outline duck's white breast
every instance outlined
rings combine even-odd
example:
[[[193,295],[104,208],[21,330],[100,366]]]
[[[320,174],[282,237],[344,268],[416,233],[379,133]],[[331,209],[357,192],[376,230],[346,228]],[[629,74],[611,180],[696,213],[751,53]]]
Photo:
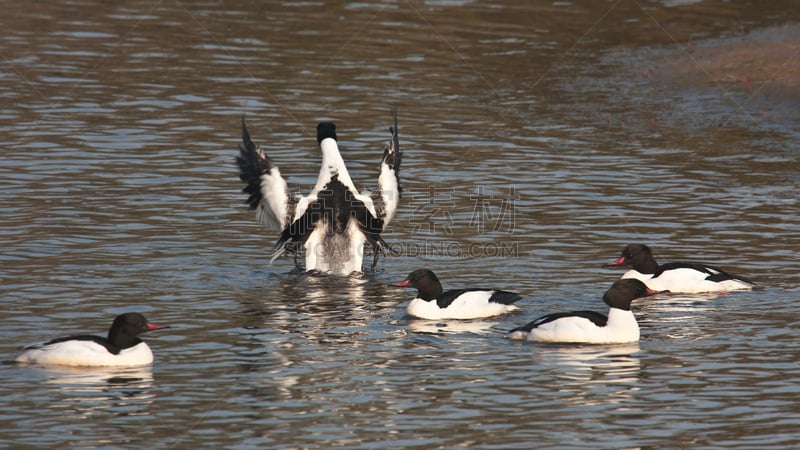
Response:
[[[27,350],[17,356],[16,361],[24,363],[32,363],[46,365],[79,366],[138,366],[151,364],[153,360],[152,351],[146,343],[142,342],[133,347],[123,350],[117,355],[112,354],[103,346],[95,342],[75,340],[55,343]]]
[[[491,302],[489,300],[494,291],[469,291],[462,294],[445,308],[440,308],[435,300],[427,301],[417,298],[411,301],[407,309],[407,313],[414,317],[433,320],[446,319],[471,319],[495,316],[518,309],[517,306]]]
[[[600,327],[587,318],[576,316],[560,318],[537,327],[529,332],[527,339],[540,342],[576,343],[616,343],[635,342],[639,340],[640,334],[638,325],[632,312],[610,308],[607,325]],[[510,338],[521,338],[515,335]]]
[[[305,262],[307,271],[316,270],[322,272],[345,276],[361,271],[364,253],[364,246],[366,238],[359,228],[356,219],[350,219],[347,228],[343,234],[334,233],[330,234],[326,233],[325,226],[322,221],[318,222],[304,245],[305,249]]]

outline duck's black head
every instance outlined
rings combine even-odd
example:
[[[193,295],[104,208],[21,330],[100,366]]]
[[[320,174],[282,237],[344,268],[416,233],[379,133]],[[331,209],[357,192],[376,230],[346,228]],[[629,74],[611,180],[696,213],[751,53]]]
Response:
[[[434,272],[428,269],[419,269],[410,273],[405,280],[392,286],[403,287],[412,287],[418,289],[418,297],[424,300],[433,300],[443,292],[441,284]]]
[[[628,244],[623,250],[619,258],[611,263],[606,264],[606,267],[619,266],[630,266],[641,273],[653,273],[657,270],[658,265],[654,258],[651,250],[647,245],[641,244]]]
[[[660,292],[648,288],[642,281],[631,278],[617,280],[607,291],[603,297],[604,302],[613,308],[625,310],[630,310],[631,304],[633,300],[659,293]]]
[[[108,340],[111,344],[123,349],[134,346],[139,342],[138,335],[147,331],[161,329],[166,327],[149,323],[143,315],[139,313],[126,313],[120,315],[115,318],[109,331]]]
[[[318,143],[327,138],[332,138],[335,140],[337,140],[335,129],[336,129],[334,122],[320,122],[317,127],[317,139]]]

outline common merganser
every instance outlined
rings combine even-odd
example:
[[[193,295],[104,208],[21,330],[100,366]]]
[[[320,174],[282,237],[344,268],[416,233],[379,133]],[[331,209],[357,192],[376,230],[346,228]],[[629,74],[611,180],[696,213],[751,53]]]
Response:
[[[359,193],[353,183],[339,151],[334,122],[322,122],[317,125],[317,140],[322,153],[322,164],[316,184],[308,195],[293,197],[279,170],[262,148],[253,142],[242,118],[242,143],[237,161],[240,171],[240,177],[247,185],[242,191],[250,196],[246,202],[256,213],[256,219],[267,228],[281,233],[270,262],[282,254],[289,243],[301,243],[305,250],[305,271],[347,276],[354,272],[361,272],[365,242],[370,244],[374,252],[373,270],[385,244],[380,235],[396,214],[400,196],[399,170],[402,158],[398,137],[397,116],[394,112],[394,126],[390,127],[391,139],[386,145],[380,165],[377,189],[372,192]]]
[[[444,292],[441,283],[433,272],[427,269],[420,269],[411,272],[405,280],[392,286],[399,287],[412,287],[418,290],[417,297],[410,302],[407,308],[407,314],[413,317],[432,320],[449,319],[468,319],[488,317],[502,314],[519,309],[513,303],[523,298],[515,293],[493,289],[483,289],[477,288],[450,290]]]
[[[666,263],[659,265],[654,258],[651,250],[647,245],[639,244],[630,244],[625,247],[617,260],[606,265],[607,267],[620,266],[632,266],[633,268],[622,275],[622,279],[633,278],[643,281],[651,289],[659,291],[668,291],[672,293],[688,293],[721,292],[741,290],[751,290],[755,286],[753,282],[744,278],[733,275],[717,267],[701,263],[681,262]]]
[[[107,338],[91,335],[81,335],[58,338],[42,343],[24,347],[23,352],[15,358],[15,362],[48,365],[73,366],[113,366],[117,367],[150,365],[153,361],[153,353],[147,344],[137,336],[144,332],[161,329],[167,327],[150,324],[141,313],[125,313],[116,317],[109,330]]]
[[[515,328],[508,333],[507,338],[542,342],[563,343],[582,343],[599,344],[637,342],[640,337],[639,326],[631,310],[631,302],[635,299],[659,293],[650,289],[641,281],[633,279],[617,280],[603,296],[603,301],[610,306],[608,316],[594,311],[578,311],[554,313],[543,316],[521,327]]]

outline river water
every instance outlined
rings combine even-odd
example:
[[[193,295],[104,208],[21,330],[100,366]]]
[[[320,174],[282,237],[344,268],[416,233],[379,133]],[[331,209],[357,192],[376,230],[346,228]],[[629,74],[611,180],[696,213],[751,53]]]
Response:
[[[157,357],[152,369],[62,370],[0,364],[1,406],[0,448],[711,448],[791,448],[800,446],[798,339],[800,286],[800,126],[798,65],[800,12],[792,2],[570,1],[286,2],[74,1],[0,2],[0,142],[0,249],[1,309],[0,352],[9,360],[20,345],[73,333],[104,333],[115,314],[142,311],[152,322],[173,327],[145,336]],[[320,164],[314,129],[319,120],[335,120],[345,159],[357,186],[373,187],[393,108],[398,109],[404,194],[398,216],[383,236],[392,250],[369,277],[348,279],[294,277],[291,257],[267,264],[277,234],[261,229],[245,206],[235,165],[241,117],[300,193],[311,188]],[[621,272],[601,268],[631,242],[649,243],[659,260],[709,261],[759,281],[760,290],[726,295],[662,296],[633,305],[643,331],[641,343],[617,346],[551,346],[505,340],[504,332],[550,311],[605,308],[599,298]],[[446,287],[491,286],[522,293],[521,311],[500,318],[462,322],[411,321],[403,311],[414,292],[387,287],[420,266],[435,269]]]

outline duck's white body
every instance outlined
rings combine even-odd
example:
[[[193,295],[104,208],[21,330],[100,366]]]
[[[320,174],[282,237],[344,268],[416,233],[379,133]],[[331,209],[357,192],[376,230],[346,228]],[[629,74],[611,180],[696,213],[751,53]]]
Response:
[[[602,344],[637,342],[640,338],[640,330],[637,322],[632,312],[610,307],[608,315],[608,323],[604,326],[599,326],[586,317],[574,316],[563,317],[540,325],[529,331],[512,331],[508,337],[512,339],[525,339],[533,341],[551,343],[579,343]]]
[[[633,279],[617,280],[606,292],[602,298],[609,307],[608,316],[592,311],[578,311],[554,313],[540,317],[525,325],[512,330],[508,333],[507,338],[549,343],[611,344],[637,342],[640,337],[639,326],[631,310],[632,300],[658,293],[649,289],[643,282]]]
[[[93,341],[79,340],[69,340],[50,344],[45,343],[30,347],[15,358],[16,362],[33,364],[84,367],[96,366],[111,367],[129,367],[149,365],[153,363],[153,354],[150,348],[145,342],[141,342],[135,346],[121,350],[118,355],[110,353],[107,348]]]
[[[718,281],[712,281],[708,279],[709,273],[690,268],[676,268],[660,273],[655,279],[652,274],[644,274],[632,269],[624,273],[621,278],[626,279],[637,279],[643,282],[651,289],[659,291],[669,291],[673,293],[684,293],[688,294],[714,292],[724,292],[744,290],[749,290],[753,289],[753,284],[737,279],[730,279]]]
[[[413,317],[430,320],[453,319],[471,319],[489,317],[506,313],[518,309],[513,303],[522,298],[516,293],[492,289],[479,289],[475,288],[444,291],[438,277],[429,269],[419,269],[410,273],[408,277],[403,281],[394,285],[398,287],[409,287],[418,289],[417,297],[410,302],[406,310],[407,314]]]
[[[606,265],[615,267],[624,266],[633,267],[622,275],[621,279],[636,279],[642,281],[652,290],[688,294],[712,292],[722,292],[754,289],[755,284],[747,279],[729,273],[717,267],[703,263],[687,262],[672,262],[659,265],[654,258],[652,250],[645,244],[629,244],[623,250],[619,258]]]
[[[406,311],[409,316],[431,320],[454,319],[469,319],[489,317],[500,315],[519,309],[518,307],[512,304],[506,304],[489,301],[492,295],[498,291],[481,291],[467,291],[460,295],[444,308],[440,307],[435,299],[428,301],[418,298],[413,299],[409,304]]]
[[[310,233],[304,245],[305,251],[305,266],[307,270],[339,275],[347,275],[362,270],[364,251],[364,245],[367,241],[363,234],[359,231],[357,221],[351,220],[344,234],[327,234],[323,227],[318,227]]]
[[[96,367],[129,367],[149,365],[153,363],[153,353],[147,344],[138,337],[142,333],[149,331],[161,329],[165,327],[149,323],[144,316],[138,313],[124,313],[115,318],[106,337],[90,335],[81,335],[58,338],[42,343],[24,347],[22,352],[14,359],[18,362],[45,365]]]

